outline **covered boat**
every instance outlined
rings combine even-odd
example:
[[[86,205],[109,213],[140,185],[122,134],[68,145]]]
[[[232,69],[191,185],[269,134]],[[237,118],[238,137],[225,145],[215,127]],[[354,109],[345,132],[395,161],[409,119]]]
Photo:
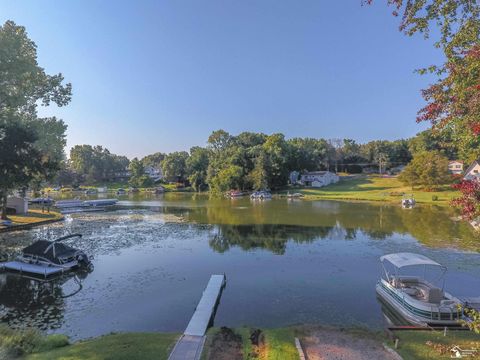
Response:
[[[412,253],[394,253],[380,257],[384,273],[376,286],[376,291],[379,297],[410,323],[421,326],[458,326],[462,316],[461,308],[464,304],[461,300],[444,291],[444,277],[448,268],[423,255]],[[426,279],[427,268],[437,273],[437,282],[442,280],[442,286],[438,287]],[[408,268],[410,272],[418,273],[419,269],[423,276],[401,275],[402,271]]]
[[[19,257],[18,260],[25,263],[38,265],[55,266],[66,268],[73,268],[81,266],[87,267],[91,266],[91,262],[86,254],[81,250],[72,247],[61,242],[61,241],[75,237],[81,237],[81,234],[74,234],[70,235],[64,236],[53,241],[39,240],[27,247],[23,249],[22,253]]]

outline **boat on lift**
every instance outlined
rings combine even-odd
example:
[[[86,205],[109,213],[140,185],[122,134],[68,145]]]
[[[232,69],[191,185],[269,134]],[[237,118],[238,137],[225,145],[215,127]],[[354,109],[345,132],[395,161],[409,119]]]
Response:
[[[90,259],[85,252],[76,248],[70,246],[63,243],[63,241],[74,238],[83,236],[80,234],[72,234],[55,239],[54,241],[43,240],[39,240],[24,248],[15,261],[6,262],[0,264],[1,268],[7,271],[18,272],[24,274],[43,276],[46,278],[50,276],[59,274],[78,269],[85,269],[89,271],[93,270],[93,265]]]

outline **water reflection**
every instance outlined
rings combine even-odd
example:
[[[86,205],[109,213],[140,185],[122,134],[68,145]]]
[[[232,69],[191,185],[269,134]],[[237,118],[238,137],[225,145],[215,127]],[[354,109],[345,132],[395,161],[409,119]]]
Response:
[[[186,194],[165,195],[158,197],[124,197],[112,212],[75,214],[67,217],[67,221],[32,230],[0,235],[0,255],[10,260],[21,249],[38,238],[54,238],[68,233],[79,232],[85,236],[72,244],[94,256],[95,271],[82,282],[84,288],[80,292],[74,278],[66,278],[54,283],[40,283],[4,273],[0,278],[0,317],[13,326],[32,325],[44,329],[66,333],[76,339],[99,335],[113,331],[183,331],[211,273],[227,273],[229,282],[216,317],[217,325],[273,327],[305,322],[364,325],[378,328],[382,322],[382,313],[376,298],[375,285],[379,275],[378,257],[385,253],[407,251],[422,253],[450,267],[448,283],[453,292],[467,296],[478,296],[480,255],[474,252],[480,250],[480,240],[467,224],[451,220],[454,215],[449,208],[419,206],[408,211],[394,205],[318,201],[288,201],[283,199],[254,203],[247,199],[214,199]],[[473,251],[462,252],[451,248]]]
[[[7,323],[10,327],[15,328],[35,327],[42,330],[46,330],[60,328],[63,324],[65,308],[65,299],[75,295],[82,290],[82,282],[88,274],[87,272],[81,272],[76,274],[66,275],[51,281],[44,281],[27,277],[17,274],[6,273],[0,274],[0,315],[1,321]]]

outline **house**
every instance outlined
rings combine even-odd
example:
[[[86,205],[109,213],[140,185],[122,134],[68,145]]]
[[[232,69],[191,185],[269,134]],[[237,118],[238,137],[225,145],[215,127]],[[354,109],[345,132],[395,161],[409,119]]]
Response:
[[[465,172],[464,176],[464,180],[480,180],[480,160],[475,160],[467,169]]]
[[[163,179],[163,173],[162,169],[158,168],[155,168],[151,166],[146,166],[144,169],[144,171],[145,175],[146,175],[155,182],[159,181],[159,180]]]
[[[399,165],[391,168],[387,171],[388,174],[393,175],[397,175],[402,172],[405,168],[407,166],[403,165]]]
[[[301,175],[300,179],[300,183],[305,186],[318,187],[322,187],[339,181],[339,176],[329,171],[315,171],[313,172],[308,172]]]
[[[448,168],[449,172],[452,174],[462,174],[463,172],[463,161],[455,160],[451,161],[449,161]]]
[[[15,214],[24,214],[28,213],[28,200],[25,198],[16,196],[12,196],[7,198],[7,209],[11,209],[15,211]]]

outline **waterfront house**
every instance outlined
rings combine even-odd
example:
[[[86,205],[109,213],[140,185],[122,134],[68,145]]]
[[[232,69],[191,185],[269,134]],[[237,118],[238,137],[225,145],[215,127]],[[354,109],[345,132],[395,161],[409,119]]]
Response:
[[[480,164],[479,160],[475,160],[467,169],[465,172],[464,177],[465,180],[474,180],[478,181],[480,178]]]
[[[449,161],[448,168],[449,172],[452,174],[462,174],[463,172],[463,165],[464,167],[463,161],[455,160],[451,160],[453,161]]]
[[[163,174],[162,169],[153,167],[151,166],[146,166],[144,169],[144,171],[145,175],[146,175],[155,182],[159,181],[159,180],[163,179]]]
[[[329,171],[315,171],[313,172],[308,172],[301,175],[300,182],[302,185],[312,187],[321,187],[326,186],[339,181],[339,176]]]

